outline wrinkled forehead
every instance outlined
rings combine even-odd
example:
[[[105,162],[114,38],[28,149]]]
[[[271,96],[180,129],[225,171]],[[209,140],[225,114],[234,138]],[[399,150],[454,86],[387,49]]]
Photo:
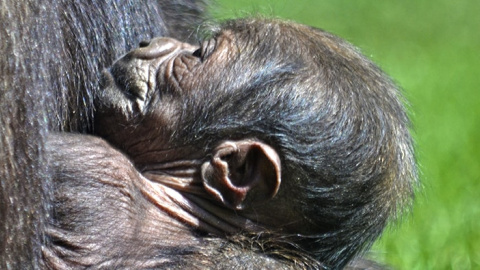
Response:
[[[240,39],[251,38],[255,38],[261,40],[266,40],[268,41],[277,39],[287,41],[297,37],[305,37],[316,38],[315,36],[324,31],[309,26],[291,22],[287,22],[274,19],[240,19],[236,20],[230,20],[220,25],[219,31],[215,31],[218,33],[224,31],[229,31],[236,34]]]
[[[284,58],[285,54],[279,52],[284,49],[279,46],[282,42],[275,33],[268,33],[267,28],[269,27],[263,26],[259,21],[254,23],[232,23],[225,26],[219,31],[214,34],[213,36],[219,48],[230,50],[230,60],[248,60],[250,64],[259,65],[262,59]]]
[[[221,26],[220,30],[216,32],[216,37],[224,36],[229,37],[238,42],[258,43],[259,46],[262,43],[266,43],[270,44],[274,41],[278,39],[282,31],[282,27],[276,23],[258,20],[233,20],[225,23]]]
[[[294,62],[307,64],[314,55],[320,53],[323,41],[323,31],[299,24],[293,23],[287,23],[276,20],[254,20],[243,19],[225,22],[221,27],[221,30],[216,33],[215,37],[220,39],[226,37],[232,42],[231,49],[237,49],[241,52],[245,52],[256,59],[274,59],[282,61]]]

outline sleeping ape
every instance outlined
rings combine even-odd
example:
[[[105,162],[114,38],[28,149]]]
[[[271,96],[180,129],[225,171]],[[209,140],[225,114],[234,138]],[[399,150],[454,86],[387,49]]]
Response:
[[[127,1],[76,2],[58,1],[42,4],[31,2],[3,2],[0,20],[2,92],[0,98],[0,201],[0,268],[90,269],[288,269],[295,268],[334,269],[362,267],[369,262],[355,260],[380,234],[389,220],[410,202],[416,179],[416,171],[408,122],[398,89],[385,74],[349,44],[326,32],[306,26],[275,20],[245,19],[226,22],[198,47],[185,42],[201,20],[202,4],[186,1],[131,2]],[[134,47],[134,42],[141,45],[114,62],[115,58]]]
[[[49,235],[55,244],[47,252],[47,264],[62,268],[75,266],[117,268],[206,268],[287,269],[291,268],[334,269],[342,268],[376,239],[389,219],[410,199],[415,173],[415,166],[407,119],[396,87],[376,66],[339,38],[318,29],[278,20],[242,19],[225,23],[198,47],[170,38],[157,38],[146,42],[117,61],[102,75],[102,89],[96,98],[95,135],[104,139],[81,135],[50,135],[47,150],[53,161],[55,202],[54,226],[50,227]]]

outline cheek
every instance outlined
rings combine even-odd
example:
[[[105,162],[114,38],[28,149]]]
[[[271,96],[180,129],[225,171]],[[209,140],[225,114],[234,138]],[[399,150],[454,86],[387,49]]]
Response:
[[[195,75],[199,73],[202,67],[202,63],[198,59],[189,54],[182,54],[172,60],[164,65],[161,69],[157,78],[157,85],[160,91],[165,91],[166,94],[176,95],[181,96],[188,92],[193,86],[192,82],[196,76]]]
[[[154,101],[148,109],[148,113],[143,117],[141,125],[153,131],[158,130],[172,130],[177,127],[177,123],[181,112],[181,104],[180,99],[175,99],[176,96],[165,96],[160,99]]]
[[[192,92],[203,91],[213,91],[219,87],[223,81],[232,80],[232,74],[233,78],[237,75],[232,73],[232,61],[228,61],[229,57],[229,54],[219,49],[212,55],[203,61],[191,55],[181,55],[174,60],[171,74],[171,78],[168,78],[168,73],[166,77],[172,86],[178,87],[180,93],[188,95]]]
[[[178,64],[173,69],[174,78],[170,78],[171,84],[172,87],[176,87],[177,89],[176,93],[180,96],[187,97],[191,93],[195,91],[200,91],[205,89],[205,84],[208,80],[202,79],[203,70],[203,66],[197,65],[190,67]]]
[[[154,97],[152,101],[149,105],[144,115],[140,118],[133,121],[132,125],[135,129],[133,135],[140,138],[149,137],[147,138],[167,137],[177,129],[179,128],[178,123],[182,110],[182,99],[176,95],[165,95],[161,96],[159,95]]]
[[[196,58],[190,55],[180,55],[180,56],[174,59],[173,62],[173,70],[172,74],[174,78],[175,79],[180,82],[182,81],[191,74],[192,74],[196,73],[198,69],[202,67],[202,63]]]

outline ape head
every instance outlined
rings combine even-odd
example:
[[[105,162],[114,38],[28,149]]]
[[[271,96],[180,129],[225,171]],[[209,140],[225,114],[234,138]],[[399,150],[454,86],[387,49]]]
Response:
[[[272,246],[300,250],[301,256],[313,258],[327,266],[342,267],[356,254],[370,245],[380,234],[388,221],[410,202],[416,177],[416,170],[408,121],[398,89],[381,70],[349,44],[335,36],[321,30],[293,23],[268,19],[245,19],[226,22],[212,36],[198,47],[167,38],[161,38],[146,42],[120,59],[104,74],[103,91],[97,99],[96,132],[126,154],[146,178],[178,191],[187,203],[201,205],[209,215],[189,213],[208,224],[203,227],[192,221],[192,226],[211,233],[228,235],[234,239],[236,235],[253,235]]]

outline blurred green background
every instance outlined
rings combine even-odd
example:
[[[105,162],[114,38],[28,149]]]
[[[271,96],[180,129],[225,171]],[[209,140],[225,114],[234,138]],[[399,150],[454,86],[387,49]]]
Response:
[[[480,269],[480,43],[480,0],[460,1],[443,0],[431,1],[406,0],[402,1],[352,0],[325,1],[321,0],[256,0],[219,0],[211,12],[216,18],[229,18],[259,13],[288,19],[325,29],[342,37],[359,47],[399,83],[410,103],[410,112],[414,125],[414,131],[417,147],[417,155],[421,171],[422,190],[418,192],[413,213],[405,216],[401,222],[391,227],[373,247],[370,257],[389,264],[397,269]]]

